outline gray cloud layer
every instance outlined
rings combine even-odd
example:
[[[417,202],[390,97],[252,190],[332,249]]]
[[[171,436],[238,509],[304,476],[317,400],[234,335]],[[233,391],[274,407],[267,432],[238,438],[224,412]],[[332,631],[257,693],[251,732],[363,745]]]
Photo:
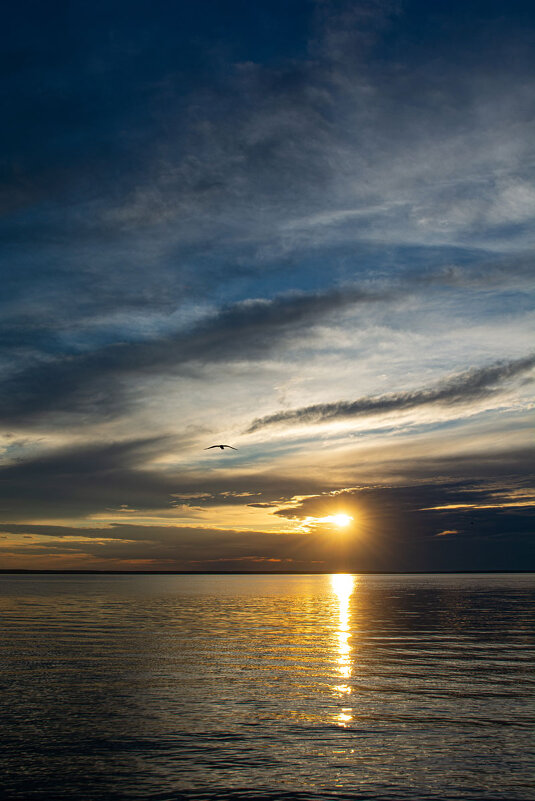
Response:
[[[313,251],[318,246],[371,240],[468,246],[495,241],[487,232],[508,224],[517,247],[532,216],[532,132],[526,124],[533,107],[533,60],[516,28],[482,20],[466,42],[444,33],[431,59],[419,38],[408,48],[371,59],[370,54],[397,17],[391,3],[311,3],[317,17],[306,57],[271,59],[269,64],[237,61],[217,70],[213,50],[202,53],[207,74],[189,87],[182,70],[166,62],[156,80],[143,74],[145,67],[156,68],[163,26],[157,26],[157,42],[145,28],[136,46],[80,52],[82,73],[78,76],[60,48],[51,46],[52,62],[46,66],[34,52],[33,72],[24,71],[12,87],[14,103],[23,101],[25,112],[11,133],[14,169],[6,187],[6,206],[34,208],[41,201],[39,213],[7,220],[3,235],[10,245],[9,262],[14,266],[2,292],[11,301],[23,294],[35,316],[67,317],[74,325],[83,316],[100,318],[103,308],[115,309],[177,305],[193,283],[195,295],[216,297],[220,282],[229,283],[229,272],[264,269],[271,251],[279,271],[281,254]],[[39,137],[27,121],[44,108],[51,104],[53,136]],[[100,105],[83,92],[103,92]],[[67,97],[73,106],[55,118]],[[103,67],[96,85],[95,62]],[[338,257],[330,253],[329,265],[336,265]],[[18,149],[29,135],[25,154]],[[61,151],[70,141],[69,158]]]
[[[410,294],[431,288],[444,289],[476,288],[490,280],[500,283],[505,271],[509,276],[512,270],[499,263],[486,265],[483,275],[478,267],[450,267],[429,272],[418,270],[406,271],[395,280],[367,282],[363,285],[348,284],[319,291],[296,291],[279,294],[271,298],[254,298],[226,306],[187,330],[135,341],[125,341],[58,355],[53,353],[26,355],[19,350],[24,343],[31,354],[32,330],[26,330],[27,343],[18,336],[16,351],[23,365],[15,371],[6,369],[0,401],[0,422],[30,425],[51,414],[78,413],[97,418],[124,413],[130,399],[124,379],[150,373],[195,374],[200,365],[232,362],[267,357],[331,315],[351,307],[395,301]],[[522,278],[531,267],[521,258],[514,261],[514,268]],[[4,342],[7,354],[12,342]]]
[[[0,519],[14,523],[18,521],[84,518],[96,514],[116,514],[124,505],[142,514],[147,510],[171,510],[177,506],[208,507],[227,505],[285,504],[294,496],[315,494],[337,489],[328,475],[314,477],[272,470],[251,472],[238,469],[222,473],[186,472],[182,469],[156,469],[151,462],[182,444],[178,437],[157,437],[88,445],[76,445],[0,466]],[[367,470],[351,469],[347,478],[355,484],[363,480],[375,484],[403,476],[414,485],[439,477],[446,481],[464,482],[476,475],[488,482],[504,486],[516,485],[528,476],[533,463],[533,448],[498,452],[479,452],[448,457],[430,454],[424,459],[393,459],[391,453],[385,462]],[[434,499],[428,498],[419,505],[431,505]]]
[[[434,404],[449,405],[458,404],[480,399],[495,393],[505,381],[529,370],[535,366],[535,354],[523,358],[506,362],[501,361],[487,367],[471,369],[460,374],[443,380],[429,388],[362,398],[355,400],[313,405],[293,410],[281,412],[255,420],[248,429],[250,433],[269,426],[280,424],[314,424],[339,419],[379,414],[394,411],[401,411]]]
[[[158,371],[176,371],[194,363],[230,362],[244,359],[259,358],[268,354],[287,337],[296,335],[300,329],[312,326],[333,311],[361,303],[374,303],[388,298],[391,293],[365,291],[355,286],[322,292],[294,293],[280,296],[270,300],[256,299],[239,303],[224,309],[188,332],[136,343],[121,343],[74,355],[68,355],[29,366],[5,380],[0,405],[0,420],[11,423],[22,422],[26,423],[46,412],[82,411],[87,414],[102,415],[123,411],[126,400],[124,392],[118,381],[127,375]]]

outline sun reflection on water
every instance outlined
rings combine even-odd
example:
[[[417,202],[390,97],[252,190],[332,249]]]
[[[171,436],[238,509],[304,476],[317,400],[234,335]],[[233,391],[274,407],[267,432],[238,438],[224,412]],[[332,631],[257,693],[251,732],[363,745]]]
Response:
[[[337,669],[341,678],[347,681],[352,675],[350,635],[350,599],[355,587],[355,580],[353,576],[345,574],[332,574],[331,579],[332,590],[337,595],[339,616],[337,634]],[[336,718],[339,725],[344,726],[353,718],[349,713],[353,710],[344,708]],[[351,695],[351,687],[347,682],[333,687],[336,691],[347,696]]]

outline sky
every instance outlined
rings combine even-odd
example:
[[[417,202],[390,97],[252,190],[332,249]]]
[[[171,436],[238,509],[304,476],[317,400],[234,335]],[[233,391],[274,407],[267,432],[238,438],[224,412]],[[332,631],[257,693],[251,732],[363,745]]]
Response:
[[[533,460],[535,167],[535,7],[520,0],[261,0],[21,2],[7,7],[1,29],[1,217],[0,569],[390,571],[535,569]],[[204,450],[219,442],[237,448]]]

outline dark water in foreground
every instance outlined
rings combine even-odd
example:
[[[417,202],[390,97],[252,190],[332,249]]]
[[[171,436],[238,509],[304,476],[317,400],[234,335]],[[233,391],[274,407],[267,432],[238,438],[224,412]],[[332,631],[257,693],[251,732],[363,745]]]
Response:
[[[250,799],[534,799],[535,575],[323,576],[0,576],[2,717],[0,775],[5,798],[12,799]]]

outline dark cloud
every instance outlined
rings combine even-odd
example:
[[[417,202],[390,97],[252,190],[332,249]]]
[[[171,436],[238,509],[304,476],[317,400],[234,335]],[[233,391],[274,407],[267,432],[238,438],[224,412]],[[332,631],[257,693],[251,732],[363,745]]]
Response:
[[[529,497],[523,502],[513,491],[505,490],[491,482],[467,479],[462,481],[445,481],[394,486],[373,486],[323,494],[279,510],[275,514],[287,519],[299,519],[307,517],[322,517],[342,512],[354,516],[354,532],[349,539],[344,555],[357,571],[365,565],[367,569],[388,570],[529,569],[534,567],[535,548],[535,511],[533,492],[527,493]],[[515,484],[509,478],[509,487]]]
[[[375,467],[381,470],[391,479],[402,480],[403,476],[412,481],[447,481],[453,479],[463,482],[469,481],[474,477],[497,482],[498,486],[507,486],[528,485],[532,480],[535,449],[531,444],[524,447],[492,450],[489,445],[485,451],[458,453],[447,456],[442,453],[434,455],[431,449],[425,457],[409,458],[402,456],[387,458]]]
[[[392,15],[395,3],[304,4],[299,14],[281,14],[273,2],[258,8],[254,19],[241,7],[238,26],[225,24],[226,57],[221,53],[217,20],[236,4],[212,4],[202,24],[193,10],[151,7],[145,26],[141,9],[109,10],[105,37],[88,9],[59,10],[43,16],[39,10],[22,19],[12,10],[5,44],[6,106],[13,109],[14,125],[1,132],[6,166],[4,180],[7,209],[22,206],[38,212],[11,218],[3,239],[10,239],[9,270],[18,292],[60,312],[61,296],[79,313],[96,297],[90,315],[97,318],[104,304],[119,308],[180,302],[186,282],[177,276],[200,274],[197,293],[217,298],[239,256],[263,271],[266,251],[277,242],[277,263],[285,249],[303,251],[334,231],[323,224],[281,235],[281,224],[338,209],[364,211],[364,216],[349,218],[351,253],[359,235],[377,231],[385,232],[385,213],[413,229],[422,204],[430,217],[469,195],[478,222],[498,188],[492,172],[504,127],[515,137],[529,113],[531,60],[524,58],[510,12],[507,36],[487,39],[493,15],[478,9],[481,26],[460,49],[460,31],[447,38],[448,14],[417,13],[418,24],[406,4]],[[369,43],[382,47],[379,34],[391,35],[399,44],[402,30],[411,42],[386,58],[370,59]],[[419,31],[424,24],[429,38],[440,32],[431,70]],[[405,165],[418,151],[417,196],[410,194],[414,182]],[[476,52],[480,61],[469,70],[458,68],[460,55]],[[523,177],[530,163],[520,140],[515,150]],[[513,39],[517,60],[496,57],[496,47],[510,48]],[[451,165],[451,149],[460,133],[459,161]],[[443,159],[436,143],[453,134]],[[389,26],[401,15],[405,20],[394,32]],[[516,179],[516,161],[504,167]],[[59,288],[56,298],[49,295],[51,281]],[[452,179],[449,191],[436,177]],[[405,63],[419,52],[422,62]],[[266,29],[255,18],[271,20]],[[253,48],[261,40],[261,58]],[[490,146],[490,161],[481,155]],[[290,47],[289,30],[297,37]],[[337,259],[331,251],[330,270]],[[265,31],[278,31],[276,40]]]
[[[346,569],[358,570],[471,569],[525,569],[532,566],[535,513],[532,497],[515,507],[506,504],[519,501],[519,495],[474,480],[470,481],[343,489],[298,501],[275,513],[282,520],[298,520],[308,517],[321,517],[341,511],[354,517],[354,528],[342,541],[331,525],[318,523],[307,533],[220,530],[203,524],[196,527],[177,524],[159,526],[119,523],[104,527],[87,527],[5,523],[0,526],[0,533],[33,540],[20,545],[15,540],[0,547],[3,554],[49,555],[82,555],[105,563],[118,562],[124,565],[150,562],[155,569],[256,569],[275,564],[283,568],[336,570],[342,558]]]
[[[401,460],[375,465],[377,475],[386,466],[393,480],[368,477],[366,486],[346,489],[329,481],[329,475],[314,478],[271,471],[217,473],[209,475],[153,467],[153,460],[188,441],[161,437],[72,447],[47,453],[0,468],[0,535],[22,536],[20,544],[3,542],[3,556],[83,558],[98,564],[127,568],[140,562],[158,569],[257,569],[267,565],[292,566],[298,569],[340,569],[339,555],[329,526],[313,526],[308,534],[216,529],[200,518],[198,526],[182,524],[181,519],[223,504],[271,510],[283,530],[293,521],[342,513],[353,515],[356,524],[343,555],[345,568],[378,570],[445,569],[519,569],[531,565],[534,522],[529,477],[534,457],[532,449]],[[134,521],[102,526],[87,519],[92,514],[116,518],[121,513],[142,517],[147,510],[157,516],[163,512],[176,514],[174,525],[142,525]],[[84,524],[49,525],[26,521],[86,518]],[[348,468],[354,482],[364,470]]]
[[[12,464],[0,466],[0,471],[4,477],[15,479],[19,476],[30,479],[37,476],[70,476],[112,473],[127,466],[132,469],[146,462],[153,455],[157,454],[172,442],[169,437],[146,437],[121,441],[72,446],[22,460]],[[178,439],[173,440],[178,444]]]
[[[16,373],[5,381],[0,406],[0,419],[7,423],[30,423],[44,413],[80,412],[89,415],[110,415],[124,410],[128,395],[120,380],[129,376],[149,372],[175,372],[185,368],[190,371],[193,364],[228,362],[265,357],[287,337],[296,336],[299,330],[312,326],[331,313],[352,305],[375,303],[389,297],[388,291],[372,292],[353,287],[318,292],[297,292],[268,300],[258,299],[242,302],[226,308],[195,327],[191,331],[139,343],[122,343],[82,353],[39,362]]]
[[[48,452],[0,466],[0,519],[13,521],[30,518],[63,519],[105,512],[116,513],[123,506],[140,511],[170,509],[179,504],[197,507],[244,505],[252,494],[261,501],[273,502],[310,491],[311,482],[305,478],[258,470],[254,476],[236,471],[231,475],[203,474],[182,470],[156,469],[150,462],[157,457],[191,445],[186,436],[162,436],[113,442],[77,445]]]
[[[144,511],[171,510],[179,506],[207,509],[216,506],[251,506],[259,508],[283,507],[295,497],[328,492],[339,488],[328,473],[314,477],[294,471],[284,472],[275,468],[242,471],[238,468],[220,473],[154,467],[152,461],[191,445],[187,437],[168,436],[148,437],[123,441],[73,445],[0,465],[0,520],[15,522],[27,520],[84,518],[96,514],[116,515],[124,507],[143,515]],[[415,458],[396,457],[390,454],[382,461],[347,466],[346,472],[351,482],[381,485],[385,480],[398,484],[406,479],[413,484],[454,483],[461,488],[475,476],[489,486],[507,487],[528,486],[526,477],[531,475],[535,455],[531,447],[520,449],[466,453],[449,456],[440,455]],[[430,498],[419,506],[432,505]]]
[[[14,358],[12,366],[6,370],[0,402],[0,422],[17,425],[38,422],[45,414],[59,422],[67,412],[90,417],[108,417],[122,413],[136,395],[135,378],[150,373],[197,375],[201,365],[267,358],[276,350],[300,337],[303,332],[346,308],[395,301],[430,286],[457,287],[480,285],[490,279],[475,269],[452,267],[432,273],[410,271],[395,281],[374,281],[361,286],[349,284],[320,291],[292,291],[270,298],[245,300],[225,307],[188,330],[101,346],[88,346],[65,353],[59,333],[43,325],[35,325],[30,316],[17,320],[7,320],[0,341],[7,359]],[[402,408],[434,401],[425,399],[425,390],[420,401],[409,393],[337,404],[338,410],[318,406],[286,413],[285,421],[293,414],[305,419],[366,413],[367,407]],[[256,428],[276,421],[267,418],[252,425]],[[501,263],[496,266],[497,278],[503,275],[504,269]],[[446,398],[449,388],[437,389]],[[525,271],[525,262],[519,260],[520,270]],[[491,267],[485,273],[494,274]],[[17,358],[23,366],[17,367]]]
[[[315,424],[323,422],[360,416],[369,416],[396,411],[401,411],[431,405],[442,405],[447,406],[480,400],[496,393],[506,381],[528,371],[535,366],[535,354],[507,362],[501,361],[483,368],[473,368],[455,376],[437,382],[434,386],[419,390],[364,397],[354,401],[341,401],[333,403],[318,404],[278,413],[255,420],[246,431],[251,432],[276,424]]]
[[[283,518],[298,519],[309,516],[318,517],[333,513],[336,508],[350,511],[362,508],[372,511],[377,520],[388,521],[394,533],[397,525],[395,517],[399,516],[399,532],[404,540],[430,535],[437,525],[439,530],[467,527],[450,525],[452,521],[469,521],[481,514],[502,515],[528,515],[531,519],[535,514],[534,491],[523,492],[522,482],[509,482],[509,487],[506,491],[495,482],[483,479],[467,478],[463,480],[450,480],[426,481],[396,485],[380,485],[340,489],[304,499],[287,507],[279,508],[274,514]],[[412,518],[410,528],[401,522],[408,516]],[[467,535],[480,535],[480,530],[466,531]],[[503,528],[502,534],[507,535],[507,528]],[[419,523],[415,528],[414,521],[418,519]],[[516,502],[518,506],[510,506]]]
[[[124,504],[137,508],[150,508],[166,506],[177,485],[169,478],[147,469],[146,462],[174,442],[178,446],[179,441],[157,437],[115,442],[73,446],[0,466],[0,510],[3,518],[14,520],[36,515],[63,518],[78,515],[83,516]]]
[[[268,533],[251,530],[240,531],[214,529],[203,525],[195,528],[182,526],[148,526],[117,524],[104,528],[79,528],[68,526],[0,525],[0,531],[24,537],[29,533],[35,538],[33,543],[24,543],[24,550],[15,542],[0,547],[0,553],[52,554],[67,554],[76,553],[95,557],[104,561],[127,560],[154,561],[156,568],[172,563],[173,569],[198,569],[209,564],[241,562],[241,569],[247,569],[247,562],[279,560],[303,560],[305,564],[314,559],[324,559],[328,554],[328,548],[320,542],[311,549],[301,533]],[[78,538],[78,542],[72,542],[69,538]]]

